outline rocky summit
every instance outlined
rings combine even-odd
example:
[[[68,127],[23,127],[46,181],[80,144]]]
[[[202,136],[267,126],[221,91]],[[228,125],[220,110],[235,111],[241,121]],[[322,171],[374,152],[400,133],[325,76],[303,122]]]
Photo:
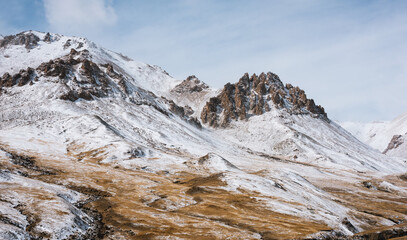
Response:
[[[201,114],[201,121],[213,127],[224,127],[228,125],[231,120],[244,120],[249,118],[253,115],[260,115],[271,110],[271,104],[275,108],[280,109],[284,109],[293,114],[310,114],[311,116],[318,117],[328,120],[327,115],[323,107],[315,105],[314,100],[307,98],[305,92],[298,87],[294,87],[290,84],[283,85],[279,77],[275,73],[268,72],[267,74],[261,73],[258,77],[255,73],[250,78],[247,72],[236,84],[226,84],[221,93],[217,96],[212,98],[208,101]]]
[[[319,106],[298,87],[283,83],[275,73],[245,74],[236,84],[227,84],[221,89],[212,88],[193,75],[181,80],[174,78],[160,67],[132,60],[124,55],[101,47],[85,38],[64,36],[59,34],[28,31],[14,35],[2,37],[0,44],[0,239],[272,239],[388,239],[407,236],[407,159],[391,154],[404,149],[405,135],[388,131],[393,139],[385,155],[363,143],[329,118],[323,107]]]

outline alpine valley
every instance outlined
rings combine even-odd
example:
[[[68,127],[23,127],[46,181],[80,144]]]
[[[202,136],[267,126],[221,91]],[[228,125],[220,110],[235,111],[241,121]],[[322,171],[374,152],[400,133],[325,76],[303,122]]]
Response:
[[[407,159],[397,154],[384,154],[360,141],[339,125],[329,119],[329,115],[298,87],[283,83],[275,73],[244,74],[233,83],[228,83],[221,89],[213,89],[193,75],[182,81],[175,79],[159,67],[135,61],[125,56],[103,48],[86,39],[32,31],[27,31],[15,35],[0,37],[0,239],[388,239],[407,236]]]

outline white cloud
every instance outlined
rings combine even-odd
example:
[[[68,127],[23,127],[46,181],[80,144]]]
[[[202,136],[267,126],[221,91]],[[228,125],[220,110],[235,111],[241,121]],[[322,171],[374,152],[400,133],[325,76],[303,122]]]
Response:
[[[103,0],[44,0],[45,11],[47,20],[52,30],[66,34],[80,34],[100,31],[105,27],[115,25],[117,18],[114,8],[107,2]]]

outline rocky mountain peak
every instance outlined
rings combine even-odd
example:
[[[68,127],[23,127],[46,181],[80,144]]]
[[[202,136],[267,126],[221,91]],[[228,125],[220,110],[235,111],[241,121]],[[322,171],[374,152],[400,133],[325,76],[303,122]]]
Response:
[[[197,78],[195,75],[192,75],[188,77],[179,84],[172,89],[171,92],[178,93],[187,93],[200,92],[204,90],[209,88],[209,86]]]
[[[88,52],[86,49],[79,52],[72,48],[70,53],[62,57],[50,60],[41,64],[35,69],[30,67],[21,70],[17,73],[13,75],[7,72],[0,78],[0,91],[15,86],[23,86],[27,84],[33,85],[38,81],[54,81],[62,86],[64,90],[60,93],[59,98],[65,100],[75,101],[80,98],[86,100],[91,100],[95,97],[102,97],[117,92],[123,95],[129,94],[126,83],[126,79],[121,75],[116,73],[111,64],[97,64],[89,59]]]
[[[272,107],[279,109],[284,109],[292,114],[309,114],[315,117],[320,117],[327,120],[328,119],[323,107],[316,105],[313,99],[308,99],[304,91],[298,87],[293,87],[290,83],[284,86],[278,75],[271,72],[265,73],[264,72],[259,75],[254,74],[251,76],[246,72],[236,84],[227,83],[219,95],[210,99],[206,104],[201,114],[201,119],[203,123],[213,127],[225,127],[229,124],[231,120],[244,120],[249,118],[254,115],[260,115],[271,110]]]
[[[53,98],[74,102],[78,100],[90,101],[107,97],[124,99],[138,106],[143,105],[150,106],[168,117],[171,113],[175,115],[198,128],[201,128],[201,124],[197,118],[191,116],[194,111],[188,106],[183,107],[179,106],[171,100],[157,98],[155,94],[136,85],[135,79],[127,74],[117,65],[107,59],[101,63],[94,60],[93,56],[86,48],[80,51],[73,48],[72,47],[68,54],[42,63],[36,68],[29,67],[14,74],[6,72],[0,77],[0,96],[4,94],[9,94],[10,90],[15,87],[19,88],[28,85],[35,85],[40,82],[50,85],[57,86],[56,91],[52,93]],[[47,34],[43,37],[51,40],[53,36]],[[191,78],[187,82],[198,82]]]
[[[0,40],[0,48],[3,48],[9,45],[23,45],[28,49],[30,49],[36,46],[41,39],[36,35],[30,31],[28,32],[24,32],[14,35],[5,36],[4,38]]]

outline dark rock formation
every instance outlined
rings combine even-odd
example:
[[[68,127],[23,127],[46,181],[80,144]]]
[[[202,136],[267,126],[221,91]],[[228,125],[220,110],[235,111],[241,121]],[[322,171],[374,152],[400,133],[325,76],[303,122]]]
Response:
[[[171,112],[179,117],[185,121],[196,127],[200,129],[202,128],[202,126],[199,120],[195,117],[190,116],[194,113],[194,112],[191,107],[187,106],[183,107],[176,104],[173,100],[169,100],[164,97],[161,97],[168,106],[170,111]]]
[[[212,98],[208,101],[201,114],[201,118],[202,122],[210,126],[215,127],[219,126],[224,127],[228,125],[231,120],[244,120],[253,115],[260,115],[271,110],[271,105],[277,108],[285,109],[293,114],[310,114],[316,117],[320,117],[327,120],[327,116],[323,108],[314,104],[314,99],[308,99],[304,91],[298,87],[294,87],[290,84],[284,85],[276,74],[270,72],[268,73],[261,73],[258,77],[255,73],[250,77],[247,73],[242,76],[236,84],[227,83],[220,94],[216,97]]]
[[[72,66],[69,62],[65,62],[64,60],[60,59],[56,59],[55,61],[51,60],[48,62],[43,63],[38,67],[37,68],[38,71],[49,77],[58,77],[62,79],[64,79],[69,71],[70,71]]]
[[[4,87],[22,86],[27,85],[25,84],[30,83],[34,80],[35,74],[35,70],[31,68],[27,68],[26,70],[23,69],[18,72],[20,73],[15,74],[12,76],[8,73],[4,73],[2,77],[0,79],[0,89]]]
[[[400,145],[404,143],[403,136],[401,135],[394,135],[389,143],[387,147],[383,152],[385,154],[389,151],[393,149],[395,149],[399,147]]]
[[[222,110],[219,105],[220,105],[221,102],[219,98],[217,97],[213,97],[209,99],[209,100],[206,104],[202,112],[201,113],[201,119],[204,124],[207,123],[209,126],[218,127],[218,121],[219,115]]]
[[[203,82],[198,79],[195,75],[192,75],[187,78],[187,79],[183,81],[171,90],[171,92],[181,93],[185,93],[200,92],[204,90],[205,89],[209,88],[209,86]]]
[[[28,49],[30,49],[36,46],[40,40],[40,38],[34,34],[30,32],[26,33],[21,33],[14,35],[6,36],[1,40],[0,41],[0,48],[7,47],[5,46],[12,45],[23,45]]]
[[[68,39],[63,46],[64,49],[66,49],[71,46],[71,39]]]
[[[46,42],[50,43],[52,40],[52,38],[49,32],[44,36],[44,37],[43,41]]]
[[[12,75],[5,73],[0,79],[0,89],[16,86],[23,86],[27,84],[32,84],[42,76],[49,77],[53,77],[67,88],[67,91],[59,97],[60,99],[74,101],[78,99],[91,100],[95,97],[102,97],[107,96],[111,88],[108,78],[108,74],[101,70],[98,65],[88,59],[80,57],[76,59],[73,57],[80,54],[76,50],[72,49],[70,53],[65,57],[52,60],[43,63],[35,69],[31,68],[23,69],[19,73]],[[79,74],[75,76],[74,72],[79,64]],[[69,85],[68,82],[72,82]]]

